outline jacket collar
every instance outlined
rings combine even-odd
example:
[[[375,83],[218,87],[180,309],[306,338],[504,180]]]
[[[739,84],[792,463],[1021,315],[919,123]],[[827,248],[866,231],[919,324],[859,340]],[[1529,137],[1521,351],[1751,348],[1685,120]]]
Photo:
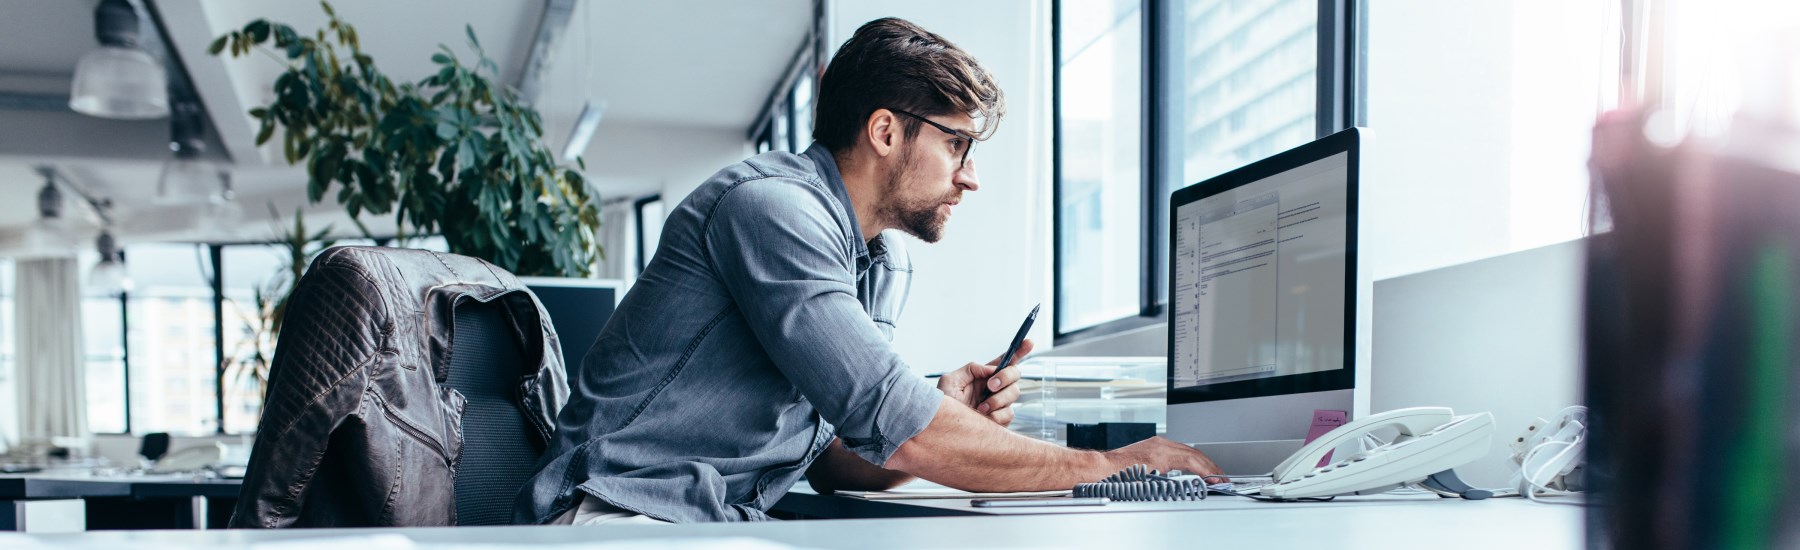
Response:
[[[861,238],[859,221],[853,203],[850,198],[834,157],[823,144],[814,143],[801,154],[814,161],[832,194],[846,213],[850,223],[853,244],[858,259],[859,269],[866,268],[870,256],[869,245]],[[876,240],[881,239],[878,234]]]

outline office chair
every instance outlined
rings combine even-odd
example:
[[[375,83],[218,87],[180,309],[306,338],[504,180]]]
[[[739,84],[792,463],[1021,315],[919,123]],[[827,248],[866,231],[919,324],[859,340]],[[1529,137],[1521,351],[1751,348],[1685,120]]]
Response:
[[[168,453],[171,443],[171,437],[169,433],[157,432],[145,434],[141,441],[138,454],[143,461],[143,467],[147,469],[158,460]]]
[[[263,414],[231,525],[235,527],[372,527],[509,524],[516,494],[531,475],[552,434],[555,415],[569,395],[559,344],[542,306],[515,276],[476,258],[423,251],[373,247],[335,247],[320,254],[296,286],[272,366]]]
[[[526,353],[506,322],[507,310],[501,304],[467,301],[455,307],[451,359],[446,384],[463,395],[466,401],[462,418],[463,448],[454,485],[457,525],[495,525],[510,524],[515,496],[534,472],[547,443],[539,439],[518,405],[519,372],[526,367]]]

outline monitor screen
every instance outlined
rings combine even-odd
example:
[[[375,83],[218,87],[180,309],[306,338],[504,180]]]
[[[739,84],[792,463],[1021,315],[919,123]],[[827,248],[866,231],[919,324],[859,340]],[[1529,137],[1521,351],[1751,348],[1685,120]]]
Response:
[[[613,313],[622,294],[622,282],[615,280],[550,278],[540,277],[521,277],[521,281],[536,295],[548,315],[557,334],[564,358],[565,369],[571,381],[578,379],[583,359]]]
[[[1304,147],[1180,191],[1172,203],[1170,322],[1170,403],[1179,403],[1348,388],[1351,381],[1351,342],[1354,338],[1354,193],[1350,175],[1352,152],[1341,148],[1307,154]]]

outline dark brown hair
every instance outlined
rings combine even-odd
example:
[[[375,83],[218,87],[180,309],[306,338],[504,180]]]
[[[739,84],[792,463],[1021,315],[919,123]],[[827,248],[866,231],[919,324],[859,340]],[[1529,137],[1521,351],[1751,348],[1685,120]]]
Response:
[[[860,27],[838,50],[820,80],[812,139],[835,153],[847,152],[873,112],[882,108],[902,110],[926,116],[964,113],[980,121],[976,138],[984,140],[991,135],[1004,115],[1004,95],[985,68],[972,56],[941,37],[901,18],[876,19]],[[905,138],[916,137],[922,123],[909,117],[902,117]]]

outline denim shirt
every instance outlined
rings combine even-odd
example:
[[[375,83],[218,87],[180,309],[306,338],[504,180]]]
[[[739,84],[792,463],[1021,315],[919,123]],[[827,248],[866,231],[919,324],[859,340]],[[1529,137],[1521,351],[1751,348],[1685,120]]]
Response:
[[[514,523],[546,523],[577,504],[576,491],[627,511],[673,522],[759,520],[837,436],[853,454],[882,466],[901,444],[924,429],[936,412],[943,394],[908,370],[889,343],[910,282],[911,269],[900,240],[885,234],[865,243],[832,154],[816,144],[801,155],[779,152],[761,154],[721,170],[680,203],[666,221],[658,250],[587,353],[540,469],[519,494]]]

